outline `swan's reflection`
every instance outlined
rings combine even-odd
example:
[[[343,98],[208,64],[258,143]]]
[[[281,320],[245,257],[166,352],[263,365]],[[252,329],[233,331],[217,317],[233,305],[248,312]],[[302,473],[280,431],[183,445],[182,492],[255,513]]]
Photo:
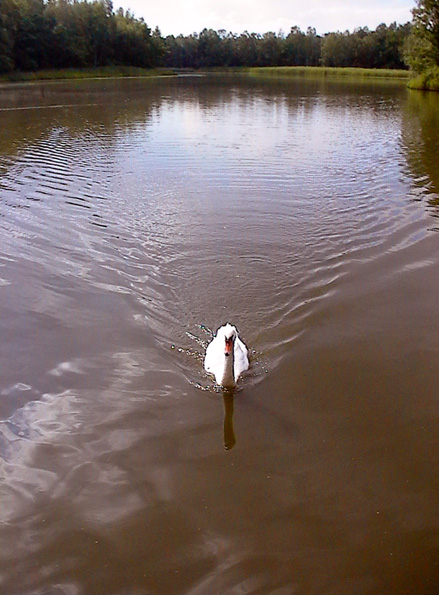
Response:
[[[234,391],[224,389],[223,392],[224,414],[224,448],[228,450],[232,449],[236,442],[236,440],[233,425],[234,399]]]

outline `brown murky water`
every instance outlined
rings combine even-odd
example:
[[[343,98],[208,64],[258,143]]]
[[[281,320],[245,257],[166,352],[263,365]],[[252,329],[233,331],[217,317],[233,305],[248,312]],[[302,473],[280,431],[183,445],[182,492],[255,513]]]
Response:
[[[0,88],[0,502],[0,592],[7,594],[31,595],[252,594],[327,594],[436,593],[439,583],[439,340],[439,227],[439,96],[408,92],[402,84],[361,85],[298,81],[265,83],[249,80],[186,77],[172,80],[97,81],[4,86]],[[203,372],[202,357],[211,331],[228,320],[237,325],[252,354],[252,367],[233,394],[222,394]]]

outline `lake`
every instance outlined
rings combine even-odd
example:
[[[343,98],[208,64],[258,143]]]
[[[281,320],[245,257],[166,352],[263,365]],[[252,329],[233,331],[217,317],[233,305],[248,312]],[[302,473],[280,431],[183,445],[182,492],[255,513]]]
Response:
[[[321,595],[435,593],[438,585],[439,388],[439,95],[406,90],[404,83],[295,79],[266,81],[252,77],[186,76],[170,78],[12,84],[0,85],[0,466],[0,592],[19,595],[288,594]],[[203,370],[203,355],[215,329],[228,321],[236,325],[250,352],[251,367],[233,392],[223,392]]]

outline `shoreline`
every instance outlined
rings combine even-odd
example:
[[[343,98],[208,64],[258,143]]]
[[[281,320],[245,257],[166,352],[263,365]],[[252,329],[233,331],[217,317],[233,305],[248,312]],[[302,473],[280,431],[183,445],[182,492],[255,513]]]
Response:
[[[405,82],[410,89],[417,90],[439,91],[439,74],[436,70],[415,76],[409,70],[375,69],[348,67],[305,66],[257,67],[224,67],[193,70],[166,68],[145,68],[121,66],[107,66],[94,68],[74,68],[54,70],[55,69],[27,72],[17,71],[0,75],[0,84],[45,81],[75,81],[97,79],[122,78],[149,78],[212,74],[241,74],[257,78],[277,78],[312,77],[331,80],[381,80]]]
[[[77,80],[103,79],[110,78],[149,78],[165,76],[174,76],[177,74],[174,69],[166,68],[153,68],[149,69],[136,67],[116,66],[109,67],[60,69],[58,70],[53,69],[28,72],[18,71],[14,71],[6,74],[0,75],[0,83],[16,83],[23,82]]]
[[[364,78],[378,78],[407,80],[411,77],[409,70],[376,69],[349,67],[304,66],[284,66],[282,67],[253,67],[248,69],[249,74],[256,76],[285,77],[313,75],[321,77],[341,77]]]

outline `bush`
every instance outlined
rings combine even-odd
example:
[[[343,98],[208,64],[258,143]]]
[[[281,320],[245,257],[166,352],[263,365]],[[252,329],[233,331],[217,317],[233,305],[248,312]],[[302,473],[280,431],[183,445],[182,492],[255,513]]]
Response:
[[[435,66],[428,69],[409,81],[408,85],[410,89],[426,90],[439,91],[439,67]]]

